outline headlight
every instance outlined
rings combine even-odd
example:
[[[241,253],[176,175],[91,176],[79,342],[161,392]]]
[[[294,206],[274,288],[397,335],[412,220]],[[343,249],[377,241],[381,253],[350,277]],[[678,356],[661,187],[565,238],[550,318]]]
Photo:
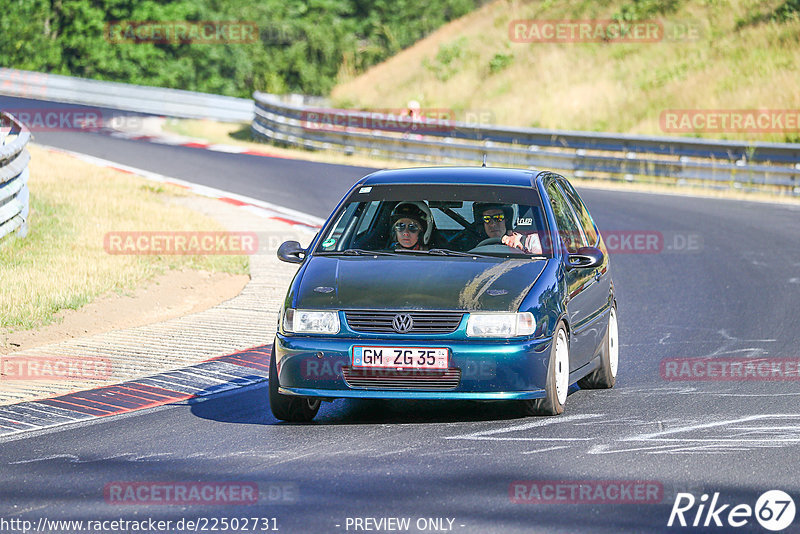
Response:
[[[472,337],[493,337],[502,338],[529,335],[533,334],[536,328],[536,323],[532,313],[528,312],[522,312],[518,313],[471,313],[468,318],[467,325],[467,336]]]
[[[285,310],[283,326],[285,332],[296,333],[335,334],[339,332],[340,327],[338,311],[324,311],[298,310],[289,308]]]

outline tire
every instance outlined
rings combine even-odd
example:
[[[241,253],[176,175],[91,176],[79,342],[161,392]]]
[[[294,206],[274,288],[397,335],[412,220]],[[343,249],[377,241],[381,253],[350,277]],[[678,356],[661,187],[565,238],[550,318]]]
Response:
[[[569,386],[569,346],[566,329],[563,323],[559,323],[553,337],[548,365],[546,385],[545,384],[546,397],[541,399],[523,400],[523,407],[526,415],[544,415],[551,416],[563,413]]]
[[[316,398],[285,395],[278,392],[279,383],[275,357],[275,350],[273,345],[270,358],[270,368],[268,380],[270,409],[275,418],[289,422],[310,422],[316,415],[320,407],[321,401]]]
[[[601,363],[600,367],[585,377],[578,381],[578,385],[584,389],[606,389],[611,388],[615,385],[618,366],[619,355],[618,336],[618,327],[616,313],[616,306],[614,303],[610,310],[608,328],[603,343],[603,347],[600,357]]]

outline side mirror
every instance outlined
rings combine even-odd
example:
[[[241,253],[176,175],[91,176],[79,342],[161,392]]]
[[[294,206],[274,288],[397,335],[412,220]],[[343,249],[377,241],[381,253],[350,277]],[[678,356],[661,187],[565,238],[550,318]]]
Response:
[[[577,252],[568,254],[567,263],[569,269],[576,268],[593,268],[601,266],[604,259],[604,255],[602,251],[595,247],[580,247]]]
[[[280,260],[290,263],[302,263],[305,256],[305,251],[297,241],[287,241],[281,244],[277,252],[277,255]]]

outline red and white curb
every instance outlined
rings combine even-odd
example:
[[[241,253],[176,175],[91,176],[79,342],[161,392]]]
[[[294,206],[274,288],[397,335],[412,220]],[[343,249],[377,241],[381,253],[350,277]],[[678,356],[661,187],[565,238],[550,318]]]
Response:
[[[191,366],[138,379],[54,397],[4,406],[0,406],[0,440],[13,439],[29,432],[186,401],[261,383],[268,379],[270,351],[268,346],[260,346],[222,356]],[[65,154],[93,164],[140,176],[148,180],[179,186],[199,195],[218,199],[263,217],[282,221],[314,233],[325,220],[308,214],[252,198],[166,176],[80,153],[52,147],[37,145],[49,151]]]
[[[188,367],[122,383],[50,398],[4,406],[0,406],[0,441],[16,438],[26,433],[155,407],[209,396],[215,394],[261,383],[268,379],[269,369],[270,346],[262,346],[211,359],[205,362]]]
[[[36,144],[49,151],[68,155],[91,164],[112,169],[123,172],[140,176],[148,180],[180,187],[202,196],[218,199],[222,201],[239,207],[259,216],[284,222],[296,226],[305,227],[314,232],[318,230],[324,222],[324,219],[302,212],[250,197],[198,184],[100,158],[60,148]]]

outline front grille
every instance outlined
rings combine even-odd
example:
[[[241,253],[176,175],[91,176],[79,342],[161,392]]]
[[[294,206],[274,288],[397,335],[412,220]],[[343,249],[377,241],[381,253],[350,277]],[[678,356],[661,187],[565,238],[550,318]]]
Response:
[[[346,383],[350,388],[373,389],[384,389],[443,390],[451,390],[457,388],[460,382],[461,369],[434,370],[407,370],[361,369],[343,366],[342,371]]]
[[[463,312],[413,311],[387,311],[365,310],[363,311],[345,311],[345,316],[349,327],[354,331],[368,333],[397,333],[392,323],[396,315],[401,314],[410,315],[413,321],[413,327],[405,333],[412,334],[445,334],[455,332],[463,317]]]

